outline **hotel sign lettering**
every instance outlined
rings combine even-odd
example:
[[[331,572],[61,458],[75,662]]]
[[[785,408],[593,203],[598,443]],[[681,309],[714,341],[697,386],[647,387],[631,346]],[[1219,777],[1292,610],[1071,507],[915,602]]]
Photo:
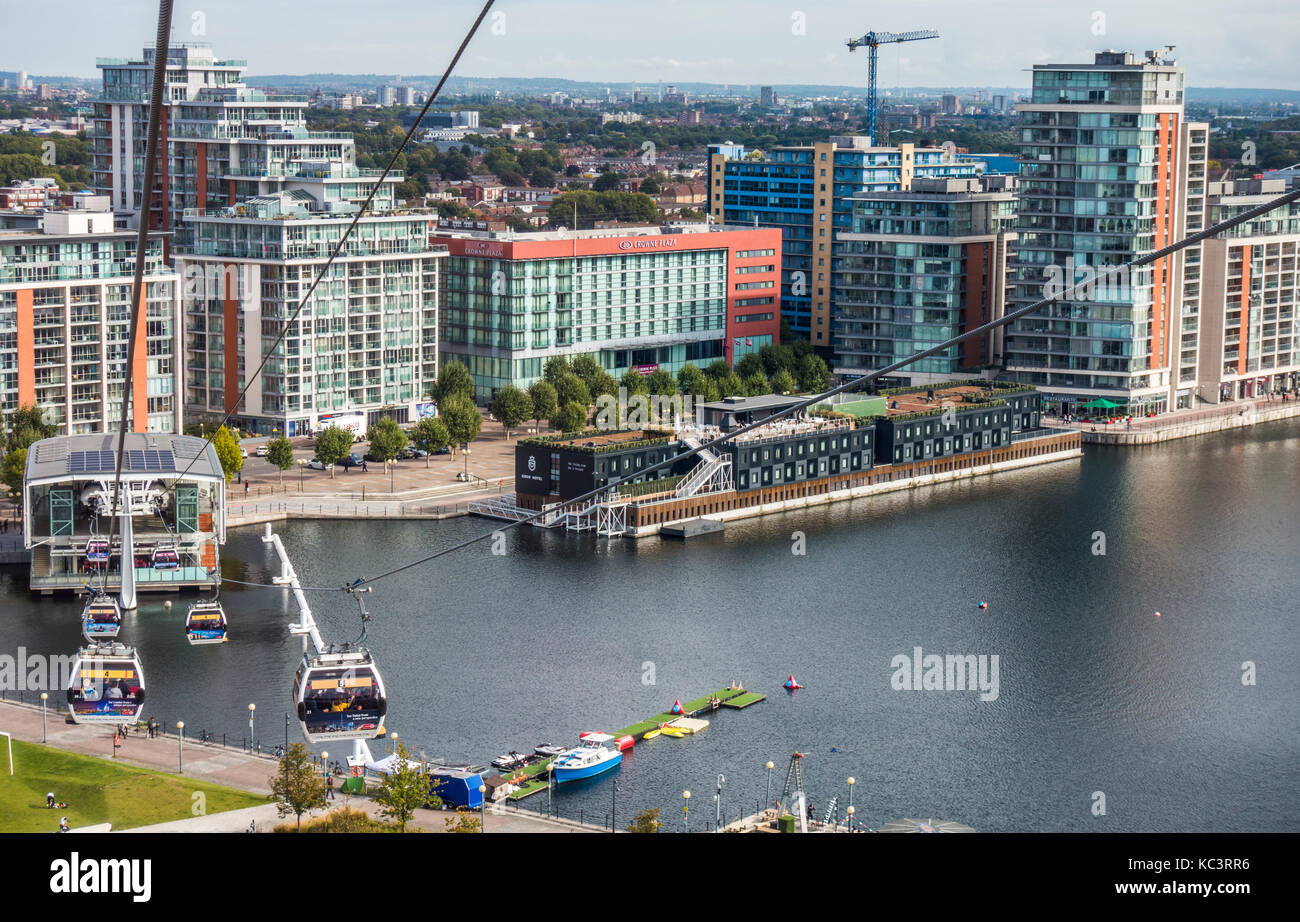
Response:
[[[677,246],[679,238],[640,238],[633,240],[624,240],[619,243],[619,249],[626,250],[648,248],[665,248]]]

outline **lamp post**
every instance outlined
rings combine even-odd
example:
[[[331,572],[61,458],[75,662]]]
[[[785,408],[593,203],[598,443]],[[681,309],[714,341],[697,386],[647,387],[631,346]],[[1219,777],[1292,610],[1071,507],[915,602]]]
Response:
[[[853,833],[852,825],[855,812],[855,808],[851,805],[849,805],[846,810],[847,818],[847,828],[848,832]]]
[[[185,725],[183,721],[178,721],[176,725],[178,732],[178,773],[183,774],[183,731]]]
[[[853,797],[854,787],[856,782],[854,777],[851,776],[847,778],[847,783],[849,787],[849,801],[848,803],[850,809],[853,805]]]
[[[612,782],[612,796],[611,819],[611,833],[616,832],[616,798],[618,787],[617,779]]]
[[[717,779],[717,787],[715,795],[715,833],[720,832],[721,822],[721,812],[722,794],[725,783],[725,776],[719,772]]]
[[[324,778],[328,776],[328,759],[329,753],[326,751],[322,751],[321,757],[322,771],[322,777]]]
[[[766,797],[764,805],[764,812],[769,808],[770,804],[771,779],[774,766],[774,762],[770,760],[766,763],[767,775],[767,788]]]
[[[249,747],[251,752],[253,748],[254,728],[254,714],[256,706],[253,702],[248,705],[249,719]]]
[[[553,805],[553,780],[554,764],[553,761],[548,763],[546,768],[548,779],[548,816],[554,816]]]
[[[300,486],[299,493],[303,492],[304,476],[306,467],[308,460],[300,457],[296,462],[299,468],[300,474]]]
[[[470,454],[470,449],[468,445],[466,445],[463,450],[464,460],[464,480],[469,481],[468,468],[468,458]]]
[[[48,697],[48,692],[42,692],[40,696],[42,704],[42,744],[46,743],[47,738],[46,717],[46,704]]]
[[[684,832],[689,832],[689,801],[691,794],[689,790],[685,790],[682,795],[684,800],[683,812],[684,828]]]
[[[485,784],[480,784],[478,789],[480,794],[480,829],[481,833],[486,833],[485,816],[485,805],[487,788]]]

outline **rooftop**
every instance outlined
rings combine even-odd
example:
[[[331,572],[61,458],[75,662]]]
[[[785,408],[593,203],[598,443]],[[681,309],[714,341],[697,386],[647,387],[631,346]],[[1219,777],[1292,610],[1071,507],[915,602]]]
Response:
[[[123,475],[144,476],[154,479],[178,475],[189,467],[187,478],[204,479],[225,478],[214,448],[199,437],[157,433],[126,433],[124,446]],[[118,444],[118,434],[111,433],[54,437],[37,441],[28,450],[25,479],[29,481],[47,479],[85,479],[114,474]]]
[[[558,241],[563,240],[635,237],[679,236],[685,234],[704,234],[714,232],[739,231],[750,231],[755,229],[748,225],[734,225],[703,223],[683,223],[685,224],[624,226],[615,228],[571,229],[548,231],[491,231],[460,229],[449,229],[443,224],[434,233],[438,236],[487,240],[520,241]]]

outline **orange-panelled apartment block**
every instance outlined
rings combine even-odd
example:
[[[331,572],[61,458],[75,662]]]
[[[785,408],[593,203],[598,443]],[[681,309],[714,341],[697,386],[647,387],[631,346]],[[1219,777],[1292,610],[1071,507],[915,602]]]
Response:
[[[1184,113],[1184,73],[1161,48],[1140,58],[1129,52],[1098,51],[1092,64],[1035,65],[1031,101],[1019,104],[1021,169],[1014,284],[1008,310],[1040,299],[1052,274],[1069,287],[1104,268],[1119,266],[1204,228],[1208,125],[1186,121]],[[1133,414],[1154,413],[1197,404],[1201,247],[1196,245],[1159,260],[1150,267],[1013,322],[1005,334],[1006,367],[1016,380],[1042,388],[1048,410],[1071,413],[1100,396]]]
[[[133,388],[130,401],[130,426],[133,431],[172,432],[181,429],[181,409],[177,383],[181,375],[180,277],[163,262],[164,234],[150,234],[145,264],[146,298],[142,304],[138,340],[134,355],[127,355],[137,232],[117,230],[103,198],[87,196],[72,209],[50,210],[20,221],[16,216],[0,234],[0,405],[6,413],[21,405],[35,404],[44,410],[45,420],[59,424],[64,435],[115,431],[119,425],[127,363],[133,365]]]

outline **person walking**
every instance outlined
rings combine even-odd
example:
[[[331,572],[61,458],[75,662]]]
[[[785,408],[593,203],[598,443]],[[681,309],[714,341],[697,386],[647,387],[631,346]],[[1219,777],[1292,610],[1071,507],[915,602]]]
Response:
[[[326,800],[335,800],[334,787],[334,778],[332,774],[327,774],[326,781]]]

